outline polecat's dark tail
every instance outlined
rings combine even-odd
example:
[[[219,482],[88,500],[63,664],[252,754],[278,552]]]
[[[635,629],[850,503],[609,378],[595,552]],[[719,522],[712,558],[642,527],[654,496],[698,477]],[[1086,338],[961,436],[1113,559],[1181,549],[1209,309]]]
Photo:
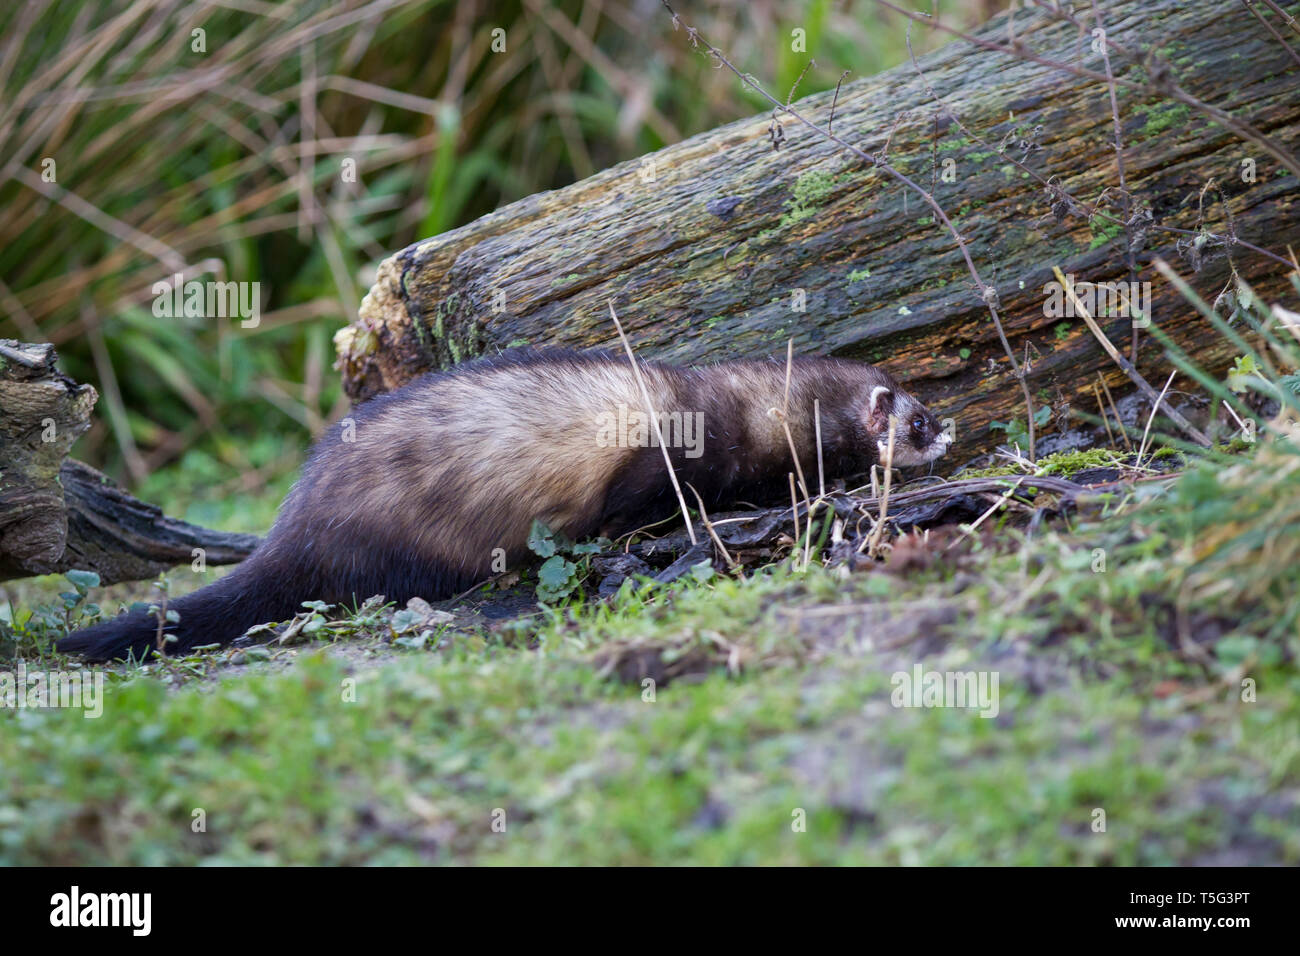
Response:
[[[180,621],[167,624],[163,633],[174,635],[177,639],[166,643],[166,653],[173,654],[208,644],[227,644],[255,624],[288,618],[299,609],[299,602],[285,590],[285,582],[270,574],[260,573],[254,556],[231,573],[210,585],[170,603],[168,608],[177,612]],[[149,656],[157,646],[158,618],[142,610],[126,612],[113,619],[72,633],[56,644],[61,652],[78,654],[91,661],[101,661],[132,656],[142,660]]]

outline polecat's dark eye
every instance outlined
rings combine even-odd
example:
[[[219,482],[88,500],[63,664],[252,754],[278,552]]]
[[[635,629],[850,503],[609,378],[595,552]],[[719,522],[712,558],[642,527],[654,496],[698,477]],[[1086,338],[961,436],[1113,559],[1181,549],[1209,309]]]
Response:
[[[912,421],[912,428],[917,432],[923,432],[924,430],[925,423],[923,418],[919,416]]]

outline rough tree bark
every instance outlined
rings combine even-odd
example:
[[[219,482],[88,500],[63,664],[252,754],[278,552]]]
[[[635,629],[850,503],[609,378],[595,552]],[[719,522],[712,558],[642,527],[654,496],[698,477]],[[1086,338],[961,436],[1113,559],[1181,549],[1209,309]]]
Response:
[[[166,517],[157,507],[136,500],[90,466],[65,458],[74,442],[87,428],[97,395],[93,387],[78,384],[57,371],[54,347],[0,340],[0,580],[78,569],[96,571],[104,584],[151,577],[170,567],[191,562],[194,548],[202,548],[208,565],[240,562],[257,545],[257,536],[212,531]]]
[[[347,393],[358,401],[475,354],[524,343],[598,348],[618,345],[605,303],[612,300],[639,354],[681,362],[784,353],[788,336],[799,353],[831,354],[883,363],[942,415],[956,418],[959,453],[986,449],[993,442],[989,421],[1024,417],[1023,401],[994,328],[952,241],[921,200],[786,116],[784,146],[773,152],[765,114],[702,134],[563,189],[526,198],[455,231],[414,244],[385,260],[355,322],[335,338]],[[1122,230],[1072,214],[1058,222],[1044,188],[993,152],[969,140],[941,113],[910,64],[844,87],[833,128],[870,151],[887,146],[891,162],[933,191],[966,238],[984,279],[997,287],[1008,335],[1038,397],[1060,412],[1073,401],[1095,412],[1091,389],[1099,370],[1114,387],[1128,384],[1079,320],[1046,316],[1044,287],[1055,264],[1082,282],[1128,281]],[[990,143],[1016,142],[1016,156],[1087,203],[1118,184],[1107,86],[956,41],[921,61],[929,82],[965,124]],[[1121,87],[1125,172],[1136,209],[1149,209],[1156,223],[1197,230],[1202,189],[1212,180],[1229,202],[1237,236],[1281,253],[1300,240],[1297,179],[1266,154],[1188,108]],[[1185,90],[1239,117],[1294,153],[1300,133],[1300,98],[1289,53],[1235,0],[1118,0],[1104,7],[1109,34],[1130,50],[1156,49]],[[1143,280],[1152,280],[1152,319],[1204,364],[1219,368],[1232,350],[1148,265],[1157,254],[1192,272],[1174,234],[1143,228],[1137,259]],[[1015,37],[1039,54],[1104,71],[1089,36],[1038,11],[1015,13]],[[1240,274],[1266,296],[1288,288],[1279,264],[1238,247],[1231,253]],[[1203,264],[1194,284],[1213,300],[1230,272],[1221,249]],[[1145,335],[1139,365],[1154,380],[1168,366],[1152,336]],[[824,124],[832,107],[830,93],[804,98],[796,108]],[[1229,227],[1213,190],[1204,199],[1204,223],[1218,233]],[[1004,43],[1010,30],[1005,15],[984,28],[983,36]],[[1117,75],[1141,80],[1144,67],[1116,60]],[[1128,322],[1109,323],[1112,340],[1127,348]],[[802,289],[807,311],[792,309]]]

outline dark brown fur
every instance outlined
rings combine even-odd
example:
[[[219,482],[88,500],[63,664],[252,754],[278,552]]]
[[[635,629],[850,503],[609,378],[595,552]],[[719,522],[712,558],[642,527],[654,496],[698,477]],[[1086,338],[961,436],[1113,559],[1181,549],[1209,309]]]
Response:
[[[621,404],[630,420],[646,406],[627,360],[602,353],[518,350],[421,378],[359,407],[318,442],[263,545],[229,576],[174,603],[180,617],[172,650],[232,640],[253,624],[288,618],[307,600],[352,604],[377,593],[402,603],[413,597],[443,599],[489,577],[502,558],[511,566],[528,557],[526,538],[534,518],[576,540],[601,532],[612,536],[669,516],[677,509],[660,448],[607,440]],[[739,500],[780,500],[786,493],[791,452],[777,410],[785,405],[786,363],[747,361],[690,369],[645,362],[642,373],[656,413],[702,414],[702,455],[679,443],[668,449],[680,483],[692,485],[711,508]],[[787,418],[806,476],[817,475],[814,399],[819,400],[823,452],[827,477],[862,473],[878,460],[890,413],[899,416],[894,462],[907,465],[933,459],[947,446],[933,417],[879,368],[840,360],[804,357],[792,365]],[[153,619],[138,611],[70,635],[59,647],[97,659],[149,653],[156,628]]]

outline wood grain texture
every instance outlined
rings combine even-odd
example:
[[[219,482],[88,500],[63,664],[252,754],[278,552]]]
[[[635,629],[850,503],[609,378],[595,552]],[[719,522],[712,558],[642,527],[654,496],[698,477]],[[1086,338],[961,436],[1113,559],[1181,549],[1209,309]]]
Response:
[[[470,356],[518,344],[617,347],[605,302],[612,300],[639,354],[685,363],[783,353],[788,336],[800,354],[830,354],[881,363],[957,427],[957,456],[991,447],[990,421],[1024,417],[1023,403],[995,331],[952,240],[918,197],[786,117],[786,146],[773,152],[766,113],[710,131],[553,192],[530,196],[452,232],[414,244],[385,260],[355,322],[335,336],[346,391],[358,401]],[[998,291],[1007,332],[1039,401],[1096,409],[1089,392],[1099,370],[1115,388],[1131,388],[1079,320],[1044,315],[1044,288],[1057,264],[1078,281],[1126,281],[1122,234],[1074,215],[1057,221],[1044,188],[1000,157],[967,139],[943,117],[910,64],[844,87],[834,128],[869,150],[879,149],[901,111],[888,156],[903,172],[930,187],[970,244],[977,266]],[[1106,86],[956,42],[921,60],[928,79],[962,121],[988,142],[1032,140],[1026,163],[1089,203],[1118,183]],[[1120,88],[1127,178],[1135,204],[1148,207],[1157,223],[1194,229],[1200,191],[1211,178],[1226,194],[1239,237],[1281,253],[1300,242],[1297,180],[1268,157],[1185,107]],[[1110,35],[1129,48],[1158,50],[1184,89],[1249,123],[1294,153],[1300,140],[1300,95],[1289,54],[1234,0],[1120,0],[1107,5]],[[1153,320],[1211,369],[1224,365],[1232,350],[1147,264],[1157,254],[1192,274],[1170,234],[1150,229],[1137,256],[1143,279],[1151,279]],[[1040,54],[1102,70],[1087,36],[1040,13],[1016,12],[1016,36]],[[1233,253],[1239,272],[1267,297],[1288,288],[1279,265],[1239,248]],[[1229,276],[1222,254],[1193,278],[1198,290],[1213,300]],[[1148,334],[1138,367],[1162,381],[1169,367]],[[824,123],[830,107],[830,93],[806,97],[796,107]],[[1207,200],[1206,226],[1225,230],[1223,208]],[[1128,321],[1105,323],[1115,343],[1128,343]],[[1007,39],[1005,15],[983,29],[989,39]],[[1116,61],[1117,75],[1138,77],[1142,68]],[[1256,161],[1255,182],[1243,181],[1242,162]],[[806,312],[791,309],[797,289],[806,296]],[[955,182],[935,176],[952,159]]]
[[[194,548],[202,548],[206,564],[232,564],[245,558],[259,542],[256,536],[213,531],[169,518],[156,507],[137,500],[93,468],[66,458],[74,442],[88,428],[97,393],[92,386],[78,384],[57,371],[55,350],[49,345],[0,340],[0,580],[79,569],[98,572],[104,584],[152,577],[170,567],[191,562]]]

